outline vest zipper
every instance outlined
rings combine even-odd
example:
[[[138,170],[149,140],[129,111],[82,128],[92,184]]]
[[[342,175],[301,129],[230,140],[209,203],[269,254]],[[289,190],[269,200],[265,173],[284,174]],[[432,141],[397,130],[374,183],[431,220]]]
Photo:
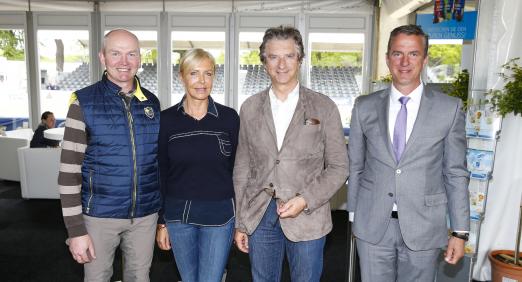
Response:
[[[86,212],[87,214],[91,211],[90,210],[91,201],[93,197],[93,192],[92,175],[92,170],[90,170],[89,173],[89,194],[90,192],[89,198],[87,204]]]
[[[128,105],[123,97],[122,99],[123,103],[124,103],[127,114],[131,142],[133,162],[133,181],[132,202],[130,215],[131,221],[132,221],[135,215],[135,211],[137,192],[137,174],[136,153],[136,149],[134,135],[133,121],[133,117],[130,108],[130,100]]]

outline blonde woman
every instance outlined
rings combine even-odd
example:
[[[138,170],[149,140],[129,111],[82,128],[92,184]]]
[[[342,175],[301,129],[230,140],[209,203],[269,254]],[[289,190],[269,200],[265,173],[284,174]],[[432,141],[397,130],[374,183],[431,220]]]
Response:
[[[179,76],[185,88],[185,95],[179,103],[161,112],[159,143],[159,163],[163,206],[159,221],[156,238],[159,247],[164,250],[172,249],[178,269],[184,282],[220,281],[226,264],[233,236],[235,220],[234,201],[234,191],[232,177],[239,127],[239,118],[235,110],[214,102],[210,95],[215,74],[215,61],[211,54],[202,49],[190,49],[180,58],[180,71]]]

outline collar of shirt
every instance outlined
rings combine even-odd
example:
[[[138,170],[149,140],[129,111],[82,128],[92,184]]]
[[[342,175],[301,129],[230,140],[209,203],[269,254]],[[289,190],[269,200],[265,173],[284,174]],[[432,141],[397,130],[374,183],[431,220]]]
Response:
[[[410,99],[406,105],[407,111],[406,139],[408,140],[413,128],[418,112],[424,88],[422,81],[421,81],[420,85],[409,94]],[[390,94],[390,101],[388,117],[388,128],[390,140],[393,140],[393,133],[396,119],[397,115],[400,110],[401,106],[399,99],[400,97],[405,96],[396,89],[392,83]]]
[[[422,93],[424,88],[424,85],[421,80],[420,85],[416,88],[408,95],[406,96],[410,97],[410,99],[406,105],[410,105],[410,103],[420,104],[420,101]],[[391,88],[390,102],[401,105],[400,104],[399,98],[400,98],[407,95],[403,95],[400,91],[396,89],[394,85],[392,83]]]
[[[208,102],[207,113],[217,118],[218,116],[218,111],[216,106],[215,103],[211,97],[210,95],[208,98]],[[184,101],[186,97],[184,96],[182,99],[176,106],[177,111],[180,111],[184,114],[182,115],[187,115],[184,109]]]
[[[298,82],[295,87],[288,95],[286,100],[282,101],[278,99],[273,91],[271,86],[269,90],[269,95],[271,107],[276,133],[277,145],[279,151],[281,149],[285,135],[294,113],[298,102],[300,85]]]

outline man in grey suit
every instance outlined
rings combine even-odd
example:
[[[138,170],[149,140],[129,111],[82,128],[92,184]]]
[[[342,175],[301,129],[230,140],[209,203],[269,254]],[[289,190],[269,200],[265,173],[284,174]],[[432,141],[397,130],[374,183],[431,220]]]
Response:
[[[386,61],[392,76],[392,84],[390,88],[368,95],[358,97],[352,112],[349,143],[350,173],[348,199],[348,209],[353,217],[353,228],[360,260],[362,280],[374,282],[385,281],[433,281],[435,276],[436,260],[441,248],[447,245],[445,260],[454,265],[464,254],[464,246],[469,230],[469,200],[467,187],[469,179],[466,164],[465,120],[461,100],[433,91],[423,84],[420,78],[421,71],[428,61],[428,37],[419,26],[407,25],[392,30],[389,40]],[[447,213],[449,217],[452,234],[448,240]]]
[[[271,80],[271,86],[246,100],[241,108],[240,115],[241,123],[234,172],[234,182],[237,205],[235,242],[240,250],[249,254],[254,281],[280,281],[283,259],[286,251],[290,267],[292,281],[319,281],[322,271],[325,236],[332,228],[329,200],[344,183],[348,172],[348,159],[340,116],[336,104],[326,96],[299,85],[298,77],[299,69],[304,56],[304,48],[300,32],[292,27],[280,26],[266,30],[260,49],[260,58]]]

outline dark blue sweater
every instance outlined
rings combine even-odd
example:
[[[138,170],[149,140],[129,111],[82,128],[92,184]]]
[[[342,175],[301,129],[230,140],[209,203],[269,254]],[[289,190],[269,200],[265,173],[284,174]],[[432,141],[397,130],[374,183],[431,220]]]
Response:
[[[184,112],[183,101],[161,112],[158,159],[160,168],[161,189],[163,200],[163,208],[160,214],[160,222],[167,221],[179,221],[185,223],[203,225],[221,225],[226,223],[234,217],[234,193],[232,177],[239,129],[239,117],[235,110],[216,103],[209,96],[209,103],[207,113],[201,120],[196,120]]]

